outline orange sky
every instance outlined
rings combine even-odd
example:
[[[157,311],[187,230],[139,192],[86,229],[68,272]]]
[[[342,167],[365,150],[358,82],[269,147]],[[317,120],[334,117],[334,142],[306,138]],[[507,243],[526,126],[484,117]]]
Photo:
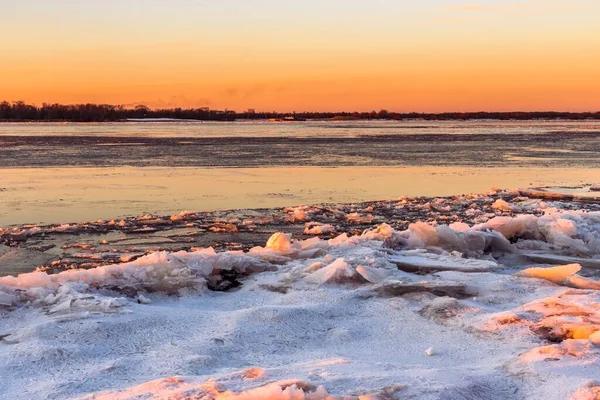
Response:
[[[11,38],[0,50],[0,99],[34,102],[144,104],[154,107],[199,107],[288,111],[319,110],[367,110],[384,108],[396,111],[545,110],[600,111],[600,2],[595,0],[551,1],[481,1],[469,3],[441,0],[417,2],[362,1],[293,1],[288,2],[227,0],[215,5],[190,0],[162,1],[108,0],[102,3],[67,0],[48,2],[25,0],[17,5],[7,2],[0,17],[0,35]]]

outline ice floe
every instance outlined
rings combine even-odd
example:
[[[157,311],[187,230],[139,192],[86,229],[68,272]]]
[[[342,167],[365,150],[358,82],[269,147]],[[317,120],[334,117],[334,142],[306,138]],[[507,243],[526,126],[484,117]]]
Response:
[[[295,235],[277,231],[264,244],[241,251],[197,248],[187,251],[160,251],[135,254],[133,261],[109,256],[103,244],[73,243],[71,255],[103,264],[94,268],[40,271],[0,278],[0,397],[15,399],[44,398],[123,399],[155,398],[260,399],[394,399],[398,398],[585,399],[598,395],[596,380],[600,373],[600,295],[597,266],[600,261],[600,215],[597,211],[576,209],[553,198],[535,200],[518,191],[493,190],[489,193],[420,200],[405,198],[392,202],[362,206],[304,206],[282,210],[283,216],[229,215],[203,222],[203,232],[234,234],[278,221],[284,228],[301,221]],[[199,224],[200,213],[185,213],[164,218],[151,216],[109,222],[9,229],[0,232],[8,247],[41,235],[113,229],[145,230],[180,224]],[[398,217],[389,223],[378,223],[385,214]],[[397,221],[412,213],[421,219]]]

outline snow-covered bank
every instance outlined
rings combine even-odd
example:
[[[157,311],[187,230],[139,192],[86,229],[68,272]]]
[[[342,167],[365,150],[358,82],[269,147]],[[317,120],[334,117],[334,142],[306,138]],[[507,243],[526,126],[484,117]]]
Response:
[[[516,196],[492,203],[498,214],[471,223],[449,220],[449,224],[416,222],[401,231],[378,221],[362,234],[295,240],[285,233],[275,233],[265,245],[245,251],[216,252],[211,249],[153,253],[128,262],[50,274],[41,271],[0,279],[0,396],[17,399],[41,398],[131,399],[135,398],[280,399],[370,398],[383,399],[407,398],[562,399],[594,399],[600,375],[600,297],[597,264],[600,260],[600,213],[578,209],[570,203],[534,201]],[[313,206],[285,210],[289,217],[316,226],[329,225],[337,212]],[[452,200],[427,202],[421,215],[426,222],[432,213],[452,212]],[[208,290],[237,279],[243,286],[226,292]],[[339,218],[367,218],[369,209],[343,213]],[[454,200],[472,202],[484,194]],[[400,199],[397,206],[410,204],[410,199]],[[485,215],[474,206],[475,218]]]

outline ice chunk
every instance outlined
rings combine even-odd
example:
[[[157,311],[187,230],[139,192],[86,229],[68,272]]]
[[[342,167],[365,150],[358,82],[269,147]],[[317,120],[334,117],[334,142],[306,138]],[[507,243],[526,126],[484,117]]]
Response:
[[[151,300],[143,295],[141,294],[140,294],[137,299],[138,303],[143,304],[150,304],[151,302]]]
[[[372,214],[362,215],[356,212],[346,215],[346,219],[349,223],[362,224],[369,224],[373,223],[375,219],[373,215]]]
[[[291,234],[286,234],[279,232],[272,235],[268,240],[266,244],[265,248],[281,252],[282,253],[288,253],[292,251]]]
[[[309,213],[310,207],[308,206],[299,206],[297,207],[289,207],[284,210],[285,213],[290,214],[291,214],[291,218],[293,221],[297,221],[299,222],[304,221],[309,217]]]
[[[306,223],[304,231],[304,234],[309,235],[314,235],[329,234],[334,232],[335,228],[330,224],[326,224],[315,222],[309,222],[311,223]]]
[[[500,199],[498,199],[492,204],[492,208],[497,211],[509,212],[512,211],[512,206],[504,200]]]
[[[525,239],[546,242],[551,248],[558,249],[564,254],[587,257],[600,253],[600,226],[597,213],[592,212],[568,211],[553,209],[545,209],[545,215],[539,217],[528,214],[520,215],[513,217],[496,217],[484,223],[476,225],[472,229],[482,231],[490,230],[498,232],[508,239],[517,240]]]
[[[386,223],[378,225],[375,229],[367,230],[360,236],[364,239],[373,240],[388,241],[398,237],[399,233],[392,228],[391,226]]]
[[[538,263],[555,264],[560,264],[575,263],[579,264],[583,267],[587,268],[600,269],[600,259],[595,259],[587,257],[586,258],[578,257],[572,257],[568,256],[544,253],[530,252],[528,253],[523,253],[522,256],[526,258],[530,261]]]
[[[400,269],[407,272],[427,271],[425,272],[448,271],[477,272],[486,272],[495,268],[499,265],[492,261],[462,258],[457,254],[442,255],[431,253],[423,253],[416,255],[404,252],[401,252],[396,255],[389,257],[389,261],[395,264]]]
[[[389,280],[375,287],[372,292],[385,297],[394,297],[401,296],[412,293],[431,293],[437,296],[447,296],[457,298],[473,297],[473,293],[469,292],[466,285],[457,283],[431,283],[427,282],[409,283],[398,281],[393,281]]]
[[[561,266],[545,268],[531,268],[518,272],[516,276],[544,279],[557,284],[582,289],[593,289],[600,290],[600,282],[596,281],[576,275],[582,268],[580,264],[570,264]]]
[[[470,228],[471,227],[467,224],[462,222],[454,222],[449,225],[449,229],[450,228],[455,231],[459,232],[463,232],[469,230]]]
[[[379,268],[373,268],[365,266],[357,266],[356,270],[363,278],[369,282],[374,283],[379,283],[385,280],[391,275],[391,271]]]
[[[69,299],[63,301],[55,305],[54,307],[50,308],[49,313],[55,313],[67,311],[70,311],[72,302],[73,302],[73,299],[69,298]]]
[[[14,295],[2,292],[0,292],[0,305],[3,306],[11,306],[16,303],[16,298]]]
[[[317,238],[314,238],[303,241],[292,241],[291,234],[286,234],[278,232],[273,234],[268,240],[265,247],[255,247],[250,250],[249,255],[259,257],[270,262],[283,263],[296,259],[310,258],[318,254],[321,250],[329,247],[328,243]]]
[[[323,267],[323,263],[321,262],[313,262],[315,263],[311,263],[304,271],[304,272],[309,273],[315,272]]]
[[[554,283],[561,284],[569,277],[575,274],[580,271],[582,267],[578,264],[570,264],[561,266],[546,268],[531,268],[521,271],[516,274],[517,276],[535,278],[544,279]]]
[[[499,232],[506,238],[508,239],[522,236],[530,232],[535,232],[537,227],[537,217],[533,215],[520,215],[516,217],[505,217],[505,216],[493,218],[486,223],[474,226],[473,229],[478,230],[483,230],[487,229]]]
[[[592,345],[589,340],[581,339],[568,339],[558,344],[539,347],[533,349],[520,356],[521,360],[528,362],[534,362],[545,361],[549,359],[558,360],[564,357],[583,358],[588,356],[595,352],[600,353],[598,350],[594,351]]]
[[[598,281],[582,277],[578,275],[574,275],[567,278],[564,285],[571,287],[581,289],[587,289],[600,290],[600,282]]]
[[[437,246],[439,242],[437,233],[436,228],[432,226],[422,222],[418,222],[413,224],[410,224],[408,229],[409,233],[408,243],[410,247],[417,248],[424,248],[430,246]]]
[[[340,283],[352,281],[357,275],[356,271],[342,258],[338,258],[333,262],[325,267],[305,277],[304,280],[309,283],[319,284],[336,283]]]
[[[127,263],[107,265],[87,270],[69,270],[56,274],[50,275],[44,272],[37,272],[22,274],[17,277],[8,276],[0,278],[0,292],[15,296],[18,302],[24,303],[30,301],[37,305],[55,306],[64,300],[78,300],[70,306],[82,309],[112,310],[120,305],[113,302],[96,299],[84,302],[81,296],[96,289],[108,289],[121,292],[129,296],[136,296],[138,291],[161,292],[176,294],[183,289],[204,290],[207,278],[222,271],[233,271],[239,274],[247,274],[264,271],[273,267],[260,259],[236,252],[215,253],[213,248],[189,252],[182,251],[173,253],[165,252],[156,252]]]
[[[396,235],[409,248],[425,248],[440,247],[448,251],[459,251],[464,253],[475,254],[485,251],[493,251],[512,252],[515,248],[498,232],[490,232],[481,226],[477,229],[472,229],[465,225],[453,224],[450,226],[442,225],[435,227],[422,222],[418,222],[410,225],[406,231],[401,232]]]

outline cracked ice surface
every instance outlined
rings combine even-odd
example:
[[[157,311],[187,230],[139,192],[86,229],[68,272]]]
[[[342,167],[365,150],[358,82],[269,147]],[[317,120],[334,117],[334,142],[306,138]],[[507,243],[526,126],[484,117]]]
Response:
[[[403,198],[392,207],[421,209],[422,221],[411,222],[404,229],[380,222],[377,207],[357,209],[353,207],[324,208],[305,206],[284,211],[289,217],[320,231],[345,231],[337,221],[354,224],[374,223],[361,234],[344,233],[300,240],[289,234],[276,232],[262,245],[242,251],[216,251],[210,248],[152,252],[126,262],[107,263],[90,269],[75,268],[52,274],[43,270],[0,278],[0,397],[19,399],[44,398],[127,399],[141,398],[278,399],[364,398],[369,399],[421,398],[560,399],[593,398],[600,373],[600,295],[596,263],[600,261],[600,213],[562,201],[547,202],[525,198],[516,193],[494,191],[500,198],[485,194],[419,202]],[[428,221],[428,213],[450,213],[459,202],[478,216],[468,220]],[[70,225],[50,228],[62,233],[78,228]],[[470,204],[482,198],[489,212]],[[49,228],[33,227],[30,236]],[[189,214],[173,216],[174,220],[189,219]]]

